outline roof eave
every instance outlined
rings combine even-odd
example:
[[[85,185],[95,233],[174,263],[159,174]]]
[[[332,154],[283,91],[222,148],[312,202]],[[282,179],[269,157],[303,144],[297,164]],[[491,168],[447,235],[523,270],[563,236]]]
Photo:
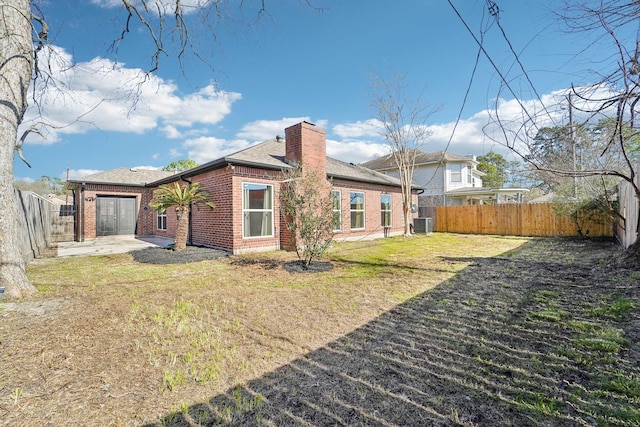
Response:
[[[133,183],[118,182],[98,181],[73,180],[68,180],[67,182],[72,184],[89,185],[87,184],[96,185],[106,185],[119,186],[140,187],[146,187],[149,183],[145,182]]]

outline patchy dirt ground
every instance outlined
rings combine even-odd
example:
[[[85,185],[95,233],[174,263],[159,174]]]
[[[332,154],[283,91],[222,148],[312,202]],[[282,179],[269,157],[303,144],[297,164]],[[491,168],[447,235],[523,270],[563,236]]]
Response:
[[[617,268],[618,247],[609,242],[537,238],[515,249],[493,257],[475,256],[471,246],[461,253],[437,252],[438,243],[421,256],[389,257],[375,275],[355,277],[354,265],[383,263],[336,255],[331,271],[314,275],[291,275],[282,268],[283,259],[222,257],[213,262],[195,263],[188,274],[167,264],[148,271],[140,262],[117,255],[106,260],[134,270],[135,283],[110,283],[114,291],[89,282],[81,292],[64,288],[64,284],[48,283],[54,290],[36,300],[0,305],[0,425],[138,425],[154,426],[225,425],[286,426],[290,425],[513,426],[542,426],[640,425],[640,271]],[[176,374],[189,358],[207,353],[216,379],[201,381],[207,371],[192,363],[194,383],[181,384]],[[81,267],[72,260],[48,265],[54,274]],[[420,292],[415,280],[440,282],[434,288]],[[159,274],[168,282],[181,281],[176,293],[168,293]],[[497,240],[469,237],[474,245],[495,245]],[[218,344],[201,348],[200,334]],[[172,336],[191,343],[179,350]],[[240,285],[252,277],[252,286],[243,289]],[[389,305],[390,295],[404,302]]]
[[[180,264],[204,261],[207,260],[214,260],[219,258],[228,256],[229,252],[204,247],[192,246],[187,246],[184,250],[176,252],[170,249],[158,247],[159,248],[150,248],[133,251],[131,254],[135,261],[142,263],[157,264],[161,265],[166,264]]]

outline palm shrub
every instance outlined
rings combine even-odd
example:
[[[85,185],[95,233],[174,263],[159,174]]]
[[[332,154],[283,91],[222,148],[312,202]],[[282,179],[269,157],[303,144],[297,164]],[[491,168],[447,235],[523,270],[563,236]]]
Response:
[[[161,185],[154,192],[153,200],[151,201],[150,206],[159,213],[164,213],[169,207],[175,207],[177,219],[177,226],[175,238],[174,251],[180,251],[185,249],[188,236],[189,224],[189,214],[193,205],[204,205],[212,209],[216,206],[214,203],[208,200],[209,195],[200,188],[200,183],[190,183],[182,186],[178,181],[173,183]]]

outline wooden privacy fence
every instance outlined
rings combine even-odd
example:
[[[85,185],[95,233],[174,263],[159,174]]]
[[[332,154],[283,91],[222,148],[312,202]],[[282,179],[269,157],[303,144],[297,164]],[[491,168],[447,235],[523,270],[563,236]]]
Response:
[[[437,207],[434,227],[434,231],[455,233],[550,237],[555,236],[579,236],[578,230],[575,223],[569,215],[559,215],[554,211],[553,204],[497,204],[493,205],[444,206]],[[593,237],[613,237],[613,225],[609,219],[588,219],[583,217],[579,219],[583,234]]]
[[[45,249],[51,244],[52,240],[51,202],[33,193],[15,190],[16,197],[18,202],[19,218],[23,231],[22,240],[20,243],[21,252],[23,257],[27,263],[40,256]]]
[[[636,241],[638,237],[638,227],[640,224],[640,207],[633,187],[628,181],[622,181],[619,186],[619,212],[621,217],[617,225],[617,236],[625,250]],[[640,182],[638,175],[640,172],[640,164],[636,168],[635,182],[637,186]]]
[[[22,240],[19,245],[23,258],[27,263],[42,255],[44,250],[49,247],[55,242],[73,240],[74,235],[75,217],[74,206],[56,204],[32,192],[15,190],[19,212],[19,220],[23,231]]]

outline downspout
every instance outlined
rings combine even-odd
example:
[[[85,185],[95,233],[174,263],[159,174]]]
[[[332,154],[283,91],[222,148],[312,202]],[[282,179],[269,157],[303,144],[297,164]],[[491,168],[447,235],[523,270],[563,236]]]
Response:
[[[191,202],[189,206],[188,221],[188,244],[192,244],[192,206]],[[182,176],[184,175],[180,175],[180,180],[190,185],[192,184],[192,181],[187,179]]]
[[[85,236],[85,196],[84,198],[85,190],[85,185],[84,181],[81,185],[80,201],[81,201],[80,217],[80,221],[79,234],[80,232],[79,240],[80,242],[84,242]]]
[[[425,189],[423,188],[421,189],[419,189],[416,194],[417,196],[417,203],[418,217],[420,217],[420,201],[419,196],[425,192]]]
[[[444,188],[443,195],[443,205],[446,206],[447,206],[446,192],[447,192],[447,180],[446,167],[446,163],[444,163],[443,168],[443,190]]]

